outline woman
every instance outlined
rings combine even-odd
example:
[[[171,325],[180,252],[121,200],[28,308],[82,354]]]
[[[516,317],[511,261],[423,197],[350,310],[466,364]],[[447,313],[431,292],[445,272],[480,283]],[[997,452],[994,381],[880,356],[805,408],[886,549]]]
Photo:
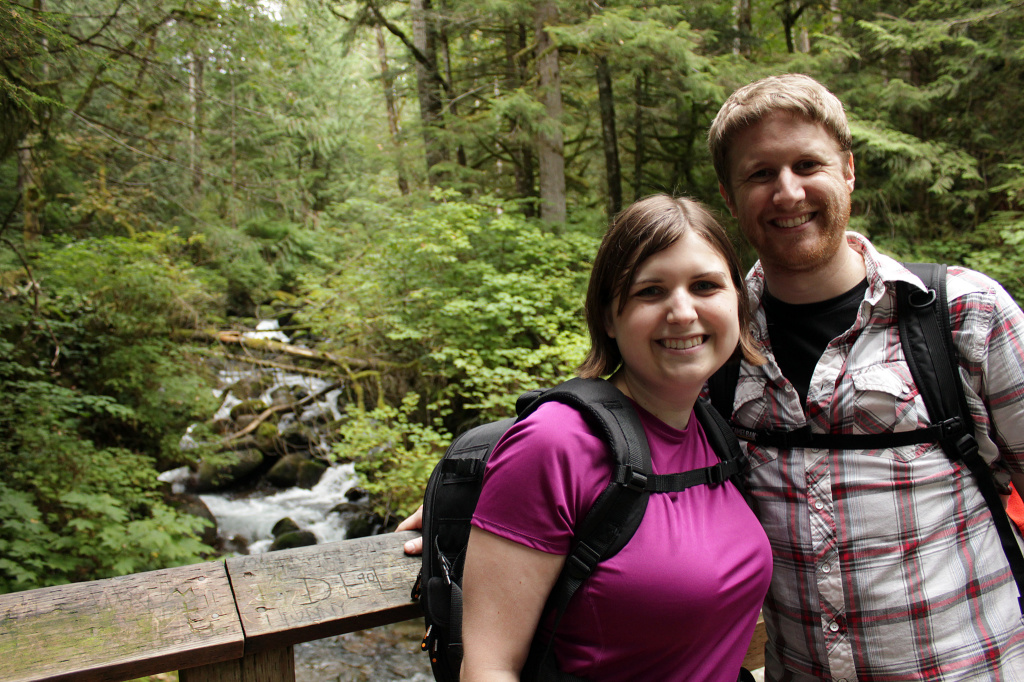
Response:
[[[589,680],[736,680],[770,578],[771,552],[765,535],[737,489],[728,483],[651,495],[643,521],[625,549],[599,565],[573,599],[557,629],[554,648],[560,670]],[[611,374],[609,380],[635,404],[649,441],[655,473],[673,473],[712,465],[718,461],[692,411],[705,380],[725,362],[742,356],[753,362],[764,361],[753,349],[747,309],[739,300],[743,280],[727,235],[706,209],[696,202],[660,195],[641,200],[617,216],[600,246],[591,275],[585,307],[592,347],[578,374],[589,379]],[[464,575],[463,681],[518,680],[549,594],[563,566],[576,522],[582,519],[611,477],[612,459],[605,446],[572,407],[550,401],[508,430],[489,460],[469,542]]]

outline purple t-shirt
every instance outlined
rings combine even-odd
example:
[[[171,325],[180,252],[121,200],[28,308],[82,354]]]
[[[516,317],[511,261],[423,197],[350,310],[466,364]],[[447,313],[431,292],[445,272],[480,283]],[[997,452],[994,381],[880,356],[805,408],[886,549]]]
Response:
[[[765,534],[737,489],[730,482],[714,487],[696,486],[681,492],[651,494],[643,521],[630,542],[617,555],[600,564],[573,599],[557,631],[555,650],[562,671],[600,681],[661,680],[735,682],[771,577],[771,550]],[[483,490],[472,522],[475,526],[534,549],[563,555],[569,552],[574,529],[609,482],[612,470],[612,456],[574,408],[551,401],[509,430],[496,447],[486,469]],[[637,407],[651,448],[654,473],[674,473],[713,465],[719,461],[695,416],[684,431],[675,429]]]

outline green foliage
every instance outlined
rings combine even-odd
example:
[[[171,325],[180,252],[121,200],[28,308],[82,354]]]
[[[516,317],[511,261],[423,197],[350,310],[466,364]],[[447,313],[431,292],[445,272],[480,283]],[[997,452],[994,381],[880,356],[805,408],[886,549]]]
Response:
[[[0,465],[5,473],[0,490],[0,593],[87,579],[107,577],[198,561],[205,548],[196,538],[206,521],[173,511],[161,501],[152,458],[119,448],[101,448],[81,436],[90,419],[131,418],[131,410],[103,396],[90,396],[40,380],[15,378],[25,371],[4,360],[0,388],[7,398],[7,406],[0,418]]]
[[[416,211],[385,211],[374,215],[372,241],[364,244],[357,259],[346,264],[326,281],[308,282],[306,320],[315,333],[334,340],[345,348],[376,358],[385,347],[388,359],[414,368],[407,380],[428,404],[456,411],[449,428],[458,430],[464,420],[488,418],[508,407],[508,396],[569,376],[585,352],[585,329],[581,318],[582,297],[596,240],[577,228],[557,235],[509,210],[499,202],[469,203],[450,199]]]
[[[420,396],[408,392],[398,408],[385,405],[366,412],[353,405],[347,409],[347,419],[337,433],[338,440],[333,447],[333,455],[338,461],[353,461],[363,485],[371,495],[375,512],[385,519],[385,523],[408,516],[421,504],[424,487],[431,471],[450,441],[450,437],[435,418],[432,425],[424,424],[420,416]]]
[[[104,238],[57,244],[20,245],[31,257],[34,285],[25,292],[11,288],[0,302],[0,388],[7,400],[0,418],[0,468],[6,473],[0,487],[0,592],[116,575],[197,561],[207,549],[196,538],[205,521],[169,509],[158,491],[156,459],[170,463],[181,456],[176,445],[186,426],[216,407],[202,368],[170,336],[175,327],[197,322],[209,300],[181,264],[181,241],[162,233],[146,233],[134,239]]]

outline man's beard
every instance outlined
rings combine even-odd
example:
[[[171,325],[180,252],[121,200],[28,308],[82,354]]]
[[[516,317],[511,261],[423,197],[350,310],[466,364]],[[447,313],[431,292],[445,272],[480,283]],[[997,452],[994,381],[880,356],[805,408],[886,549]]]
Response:
[[[851,212],[851,201],[848,192],[836,191],[828,194],[818,208],[815,219],[821,227],[816,232],[812,241],[795,244],[788,243],[784,240],[773,240],[771,234],[766,234],[759,230],[755,232],[743,231],[757,252],[763,265],[774,271],[795,273],[800,272],[812,272],[827,266],[832,262],[845,240],[845,232],[848,226]]]

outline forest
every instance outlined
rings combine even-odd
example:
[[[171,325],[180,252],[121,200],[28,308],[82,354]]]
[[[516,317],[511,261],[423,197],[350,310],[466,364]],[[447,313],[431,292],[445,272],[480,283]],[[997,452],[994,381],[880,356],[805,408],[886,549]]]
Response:
[[[656,191],[705,200],[729,223],[706,148],[706,127],[732,89],[764,75],[801,71],[822,80],[846,103],[858,172],[852,226],[897,258],[967,264],[992,276],[1024,302],[1024,142],[1020,93],[1024,87],[1024,1],[962,0],[665,0],[475,0],[0,0],[0,396],[0,593],[198,562],[214,551],[200,540],[203,522],[168,503],[156,475],[197,458],[178,446],[185,429],[210,443],[219,332],[250,329],[258,319],[278,319],[296,342],[331,360],[317,369],[343,386],[345,418],[337,423],[332,455],[354,461],[375,506],[392,518],[415,509],[429,470],[455,432],[508,413],[518,393],[571,376],[587,346],[581,306],[591,258],[611,214]]]

